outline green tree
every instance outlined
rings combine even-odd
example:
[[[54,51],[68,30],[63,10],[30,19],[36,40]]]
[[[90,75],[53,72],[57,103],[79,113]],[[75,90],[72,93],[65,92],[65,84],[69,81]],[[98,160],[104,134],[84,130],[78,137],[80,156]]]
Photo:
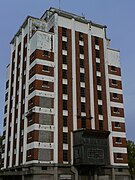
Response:
[[[128,140],[127,143],[128,160],[129,170],[129,171],[131,175],[132,180],[133,180],[133,175],[135,175],[135,143],[132,141]]]

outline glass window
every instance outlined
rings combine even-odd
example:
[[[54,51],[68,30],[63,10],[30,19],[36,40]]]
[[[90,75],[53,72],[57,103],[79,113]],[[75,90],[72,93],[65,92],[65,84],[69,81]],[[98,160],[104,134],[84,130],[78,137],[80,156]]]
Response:
[[[62,55],[62,58],[63,64],[67,64],[67,56],[66,55]]]
[[[81,120],[82,123],[81,124],[82,128],[86,128],[86,118],[84,117],[82,117]]]
[[[97,85],[101,85],[101,77],[97,76]]]
[[[80,59],[80,67],[83,68],[84,68],[84,59]]]
[[[96,49],[95,52],[96,50],[96,58],[100,58],[100,51]]]
[[[83,33],[79,32],[79,40],[82,41],[83,41]]]
[[[83,102],[81,102],[81,112],[85,112],[85,103]]]
[[[63,85],[63,94],[67,94],[67,85],[63,84],[62,87]]]
[[[95,44],[98,45],[99,45],[99,38],[97,37],[95,37]]]
[[[102,100],[102,92],[98,90],[97,92],[98,94],[98,99],[101,100]]]
[[[63,50],[67,50],[67,42],[63,41],[62,42],[62,48]]]
[[[80,54],[84,54],[84,47],[83,46],[79,46],[80,52]]]
[[[62,27],[62,36],[63,36],[67,37],[67,28]]]
[[[63,150],[63,161],[68,161],[68,150]]]
[[[63,110],[67,110],[68,106],[67,104],[67,100],[63,100]]]
[[[62,75],[63,79],[67,79],[67,70],[63,69],[62,71]]]
[[[63,143],[67,144],[68,142],[68,133],[64,132],[63,133]]]
[[[84,73],[80,73],[80,82],[85,82],[84,75]]]
[[[98,113],[101,115],[103,115],[103,112],[102,105],[98,105]]]
[[[68,120],[67,116],[63,116],[63,126],[66,127],[68,126]]]
[[[43,65],[43,71],[49,71],[49,67],[45,65]]]
[[[81,97],[85,97],[85,88],[81,87],[80,90]]]

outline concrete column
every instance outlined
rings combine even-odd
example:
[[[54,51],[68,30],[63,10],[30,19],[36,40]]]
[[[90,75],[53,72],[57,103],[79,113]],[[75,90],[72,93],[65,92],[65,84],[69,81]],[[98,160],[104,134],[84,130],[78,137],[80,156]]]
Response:
[[[73,166],[72,165],[71,170],[75,175],[75,180],[78,180],[78,170]]]
[[[58,167],[54,167],[54,180],[58,180]]]
[[[116,169],[112,168],[112,180],[115,180],[115,170]]]
[[[22,180],[24,180],[25,179],[23,174],[22,176]]]
[[[97,169],[95,167],[94,174],[94,180],[97,180]]]

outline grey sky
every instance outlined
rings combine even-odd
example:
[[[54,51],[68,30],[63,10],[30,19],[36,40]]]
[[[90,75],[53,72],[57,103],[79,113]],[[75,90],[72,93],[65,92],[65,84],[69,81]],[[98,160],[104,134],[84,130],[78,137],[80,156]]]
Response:
[[[124,101],[126,124],[127,138],[135,141],[135,124],[134,120],[135,112],[135,0],[74,0],[61,0],[61,9],[78,14],[79,15],[84,15],[86,18],[99,23],[107,25],[107,35],[111,40],[111,47],[116,49],[120,49],[121,53],[121,61],[122,73],[123,85]],[[10,61],[10,41],[28,15],[36,17],[41,17],[45,10],[51,7],[59,8],[59,1],[57,0],[1,0],[0,9],[0,59],[1,63],[0,70],[0,132],[2,132],[3,120],[4,99],[5,89],[6,67]]]

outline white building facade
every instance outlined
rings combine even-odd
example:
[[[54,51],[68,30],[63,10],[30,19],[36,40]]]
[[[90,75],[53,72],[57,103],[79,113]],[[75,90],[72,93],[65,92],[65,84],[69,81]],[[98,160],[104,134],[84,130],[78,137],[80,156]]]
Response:
[[[109,180],[122,179],[129,180],[128,169],[124,112],[121,75],[119,51],[110,48],[109,44],[110,40],[106,37],[106,26],[100,25],[85,19],[85,18],[60,10],[53,8],[49,8],[40,19],[31,17],[27,18],[11,42],[11,57],[10,64],[7,69],[8,72],[6,86],[5,105],[3,135],[3,150],[2,154],[3,166],[2,170],[12,170],[5,175],[15,176],[19,178],[30,179],[45,179],[49,180],[58,179],[77,179],[81,180],[90,179],[104,179]]]

